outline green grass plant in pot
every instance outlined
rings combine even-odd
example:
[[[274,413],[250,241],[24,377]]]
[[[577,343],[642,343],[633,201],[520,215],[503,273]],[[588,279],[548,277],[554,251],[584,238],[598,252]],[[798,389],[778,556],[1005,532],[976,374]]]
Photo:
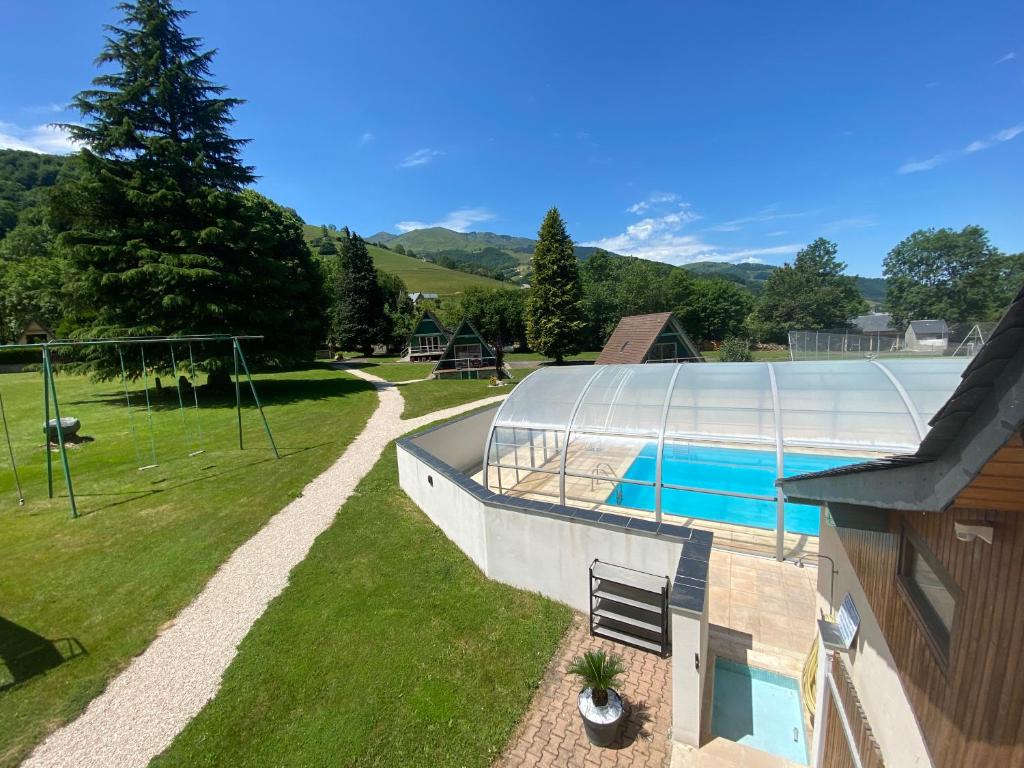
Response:
[[[625,713],[622,699],[615,689],[620,685],[625,668],[619,656],[600,650],[587,652],[575,659],[567,669],[567,673],[578,677],[585,686],[578,696],[578,706],[589,741],[596,746],[605,747],[613,743],[619,734]]]

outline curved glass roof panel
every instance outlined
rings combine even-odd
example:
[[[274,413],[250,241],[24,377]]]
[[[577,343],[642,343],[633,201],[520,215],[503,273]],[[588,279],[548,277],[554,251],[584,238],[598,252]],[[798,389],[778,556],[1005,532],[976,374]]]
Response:
[[[494,427],[516,427],[638,437],[766,444],[887,453],[915,450],[926,432],[928,421],[954,390],[968,361],[964,358],[763,363],[669,364],[546,367],[528,376],[508,397],[495,416]]]

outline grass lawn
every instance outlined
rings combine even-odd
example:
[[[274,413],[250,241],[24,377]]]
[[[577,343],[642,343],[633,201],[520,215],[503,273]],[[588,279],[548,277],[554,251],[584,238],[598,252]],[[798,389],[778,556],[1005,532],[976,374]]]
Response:
[[[355,362],[349,362],[348,364],[377,377],[394,382],[421,379],[425,378],[431,374],[435,366],[435,362],[399,362],[399,358],[368,358]]]
[[[544,598],[488,580],[398,488],[395,447],[390,446],[330,527],[315,543],[308,557],[293,571],[291,582],[246,636],[218,694],[153,765],[187,766],[488,766],[504,748],[569,623],[571,610]]]
[[[776,350],[758,351],[756,350],[752,352],[753,361],[758,362],[773,362],[790,361],[790,354],[788,350]],[[708,362],[720,362],[720,351],[704,351],[702,354]]]
[[[200,389],[205,453],[190,459],[173,389],[159,403],[153,419],[160,466],[139,473],[119,383],[95,384],[82,377],[60,375],[57,380],[62,414],[81,418],[83,434],[96,438],[71,450],[71,465],[82,518],[69,521],[59,458],[54,463],[56,500],[47,500],[41,429],[41,377],[37,374],[0,374],[0,382],[27,502],[19,508],[6,454],[0,451],[0,534],[3,575],[0,579],[0,766],[15,766],[47,732],[78,714],[115,674],[147,646],[159,628],[188,604],[224,560],[338,456],[366,422],[377,401],[370,385],[323,366],[306,370],[257,376],[258,389],[283,459],[274,461],[254,408],[243,411],[246,451],[237,451],[233,398],[213,398]],[[135,423],[144,441],[144,463],[149,463],[145,411],[135,408]]]
[[[508,394],[514,386],[530,373],[531,369],[513,369],[514,378],[505,380],[506,386],[499,388],[489,388],[487,379],[475,380],[434,380],[412,383],[401,387],[401,392],[405,401],[402,418],[409,419],[424,415],[438,410],[489,397]]]
[[[554,360],[539,353],[531,352],[516,353],[505,353],[505,360],[510,361],[532,361],[551,362]],[[587,351],[574,355],[568,356],[564,359],[569,362],[590,361],[595,361],[601,352],[599,351]]]

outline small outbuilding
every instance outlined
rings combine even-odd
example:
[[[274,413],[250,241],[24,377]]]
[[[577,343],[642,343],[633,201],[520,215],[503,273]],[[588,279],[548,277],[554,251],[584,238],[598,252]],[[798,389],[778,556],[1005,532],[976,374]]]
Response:
[[[407,345],[407,356],[410,361],[437,360],[443,355],[451,334],[431,311],[425,310],[417,322],[409,338]]]
[[[468,320],[463,319],[448,341],[442,355],[436,365],[433,373],[436,378],[480,379],[502,374],[497,369],[497,360],[494,352],[475,328]]]
[[[909,351],[918,351],[941,352],[945,350],[948,344],[949,334],[949,328],[945,320],[915,320],[910,322],[904,337],[904,348]]]
[[[684,331],[677,318],[670,312],[624,317],[619,322],[596,361],[597,365],[614,364],[705,362],[697,347]]]
[[[43,343],[54,339],[55,335],[52,330],[40,323],[34,320],[30,320],[21,331],[16,340],[17,344]]]

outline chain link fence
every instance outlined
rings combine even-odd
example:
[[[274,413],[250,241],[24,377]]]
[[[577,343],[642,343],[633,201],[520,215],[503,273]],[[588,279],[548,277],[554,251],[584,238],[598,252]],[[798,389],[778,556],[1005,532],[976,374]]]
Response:
[[[856,329],[846,330],[842,329],[801,331],[789,331],[789,352],[792,360],[867,359],[893,357],[925,357],[974,356],[997,325],[993,322],[982,323],[961,323],[948,325],[945,330],[925,335],[909,335],[905,332],[889,331],[862,333]]]

